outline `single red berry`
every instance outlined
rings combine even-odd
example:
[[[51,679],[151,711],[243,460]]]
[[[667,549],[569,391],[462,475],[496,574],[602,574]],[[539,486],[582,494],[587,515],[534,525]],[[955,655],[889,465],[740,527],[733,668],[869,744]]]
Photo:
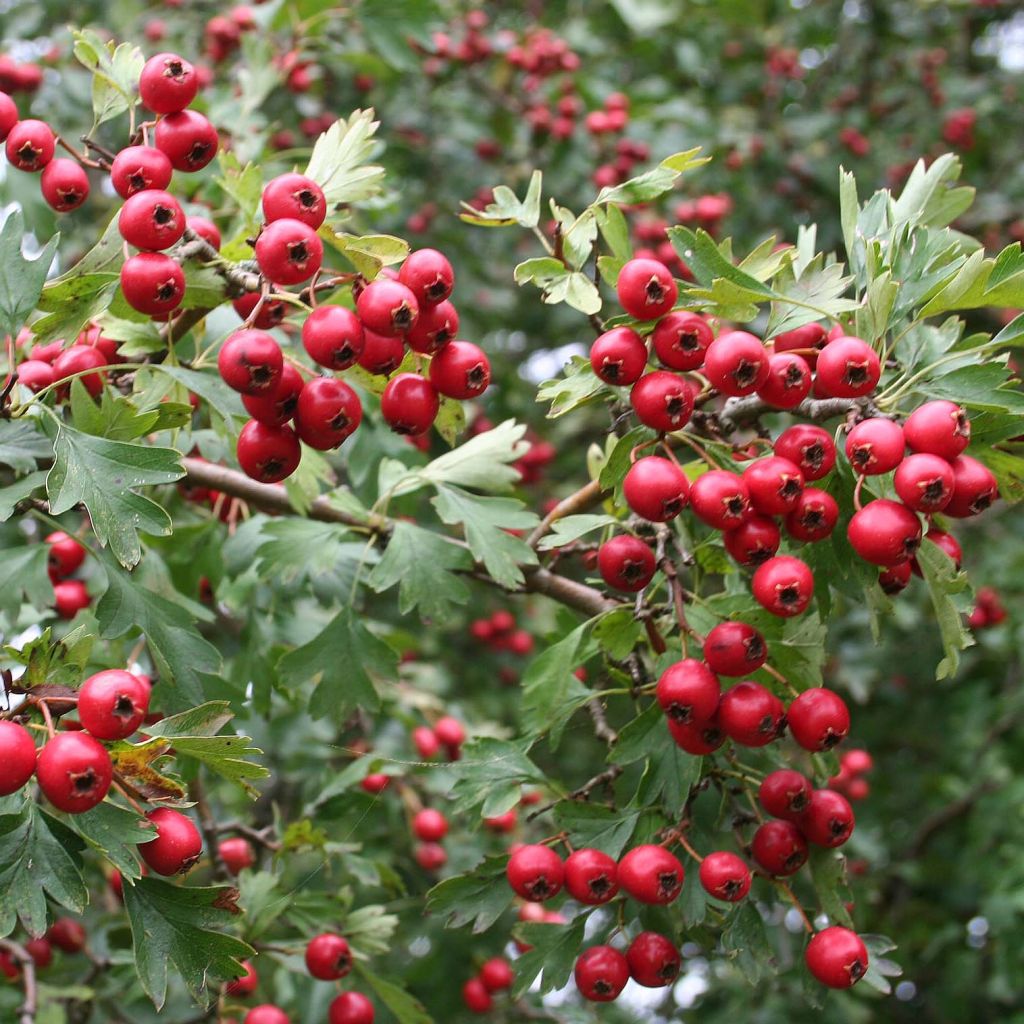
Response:
[[[54,606],[61,617],[65,619],[73,619],[77,612],[89,606],[91,600],[85,584],[80,580],[63,580],[54,584]]]
[[[175,244],[183,235],[186,225],[185,215],[178,201],[167,192],[159,190],[147,190],[135,194],[125,201],[119,214],[118,225],[121,236],[130,244],[143,250],[164,250]]]
[[[509,833],[514,831],[517,825],[518,817],[516,810],[514,808],[502,814],[491,817],[484,817],[483,822],[484,826],[496,833]]]
[[[514,981],[514,972],[508,961],[503,957],[495,957],[487,960],[481,967],[479,975],[481,981],[490,993],[510,988]]]
[[[761,783],[759,790],[759,800],[767,812],[774,817],[796,822],[809,805],[813,790],[811,783],[802,773],[791,769],[780,769],[768,774]]]
[[[677,299],[678,289],[667,267],[658,260],[646,258],[636,258],[626,262],[621,269],[617,282],[618,301],[629,315],[640,320],[652,320],[663,316],[671,310]]]
[[[440,744],[450,748],[458,748],[466,741],[466,732],[461,722],[451,716],[446,716],[439,719],[433,727],[433,731]]]
[[[154,147],[140,145],[127,147],[119,152],[113,159],[110,172],[112,185],[119,196],[126,199],[139,192],[146,190],[164,190],[169,184],[173,174],[171,163],[166,154]]]
[[[810,972],[819,982],[831,988],[842,989],[851,987],[867,973],[869,962],[867,948],[859,936],[849,929],[839,926],[830,926],[812,937],[805,952],[805,961]]]
[[[50,966],[53,960],[53,950],[50,941],[43,937],[31,939],[25,942],[24,947],[33,959],[37,970],[44,969]]]
[[[912,573],[912,564],[908,561],[884,570],[879,574],[879,584],[884,592],[890,596],[900,593],[909,584]]]
[[[89,195],[90,187],[88,176],[83,167],[73,160],[61,158],[50,161],[43,170],[41,178],[41,192],[46,202],[57,212],[69,212],[81,206]]]
[[[574,851],[565,861],[565,888],[573,898],[586,905],[600,905],[609,901],[617,894],[619,887],[617,879],[617,864],[610,856],[598,850],[590,848],[582,848]]]
[[[176,54],[162,53],[151,57],[143,67],[139,80],[140,97],[148,109],[158,114],[172,114],[184,110],[195,99],[199,86],[199,77],[193,65]]]
[[[0,721],[0,796],[5,796],[15,792],[27,783],[35,772],[37,755],[34,742],[29,731],[19,724],[11,721]]]
[[[483,982],[479,977],[474,977],[465,982],[462,988],[462,996],[465,1006],[473,1013],[481,1014],[489,1012],[493,1007],[493,998]]]
[[[805,691],[792,701],[787,712],[787,721],[791,733],[798,744],[808,750],[817,751],[830,749],[841,741],[848,734],[850,726],[850,715],[845,702],[834,692],[822,687],[815,687]]]
[[[436,756],[440,749],[441,744],[433,730],[419,725],[412,730],[412,739],[420,758],[424,760],[429,760]]]
[[[610,587],[629,592],[637,592],[645,588],[650,582],[656,570],[654,554],[648,545],[638,538],[628,534],[623,534],[614,537],[600,546],[598,553],[598,568],[605,583]]]
[[[405,347],[401,336],[387,337],[376,333],[368,329],[364,329],[364,349],[357,361],[362,368],[375,375],[386,376],[399,367],[405,357]]]
[[[626,952],[626,957],[631,977],[640,985],[650,988],[664,987],[673,983],[678,975],[681,964],[681,957],[678,949],[669,939],[662,935],[654,932],[641,932],[632,941]]]
[[[239,465],[248,476],[263,483],[276,483],[290,476],[298,466],[301,458],[301,450],[298,437],[289,426],[271,427],[252,419],[240,431],[236,449]]]
[[[868,503],[853,515],[847,527],[847,534],[850,544],[861,558],[870,563],[886,567],[892,567],[908,561],[916,552],[921,542],[922,530],[918,517],[904,505],[885,499],[878,499]]]
[[[880,380],[881,366],[878,354],[863,340],[855,337],[843,336],[829,342],[819,354],[816,367],[817,381],[827,396],[850,398],[861,397],[870,393]]]
[[[283,323],[290,311],[288,306],[283,300],[266,298],[261,302],[261,295],[253,291],[231,301],[232,305],[239,317],[246,322],[246,326],[266,330],[276,327]]]
[[[152,315],[169,313],[179,306],[184,296],[185,288],[184,274],[179,264],[165,254],[145,252],[129,257],[124,263],[120,272],[120,283],[125,300],[137,311]]]
[[[96,348],[105,358],[108,363],[118,362],[118,353],[119,341],[104,335],[99,327],[91,326],[80,332],[74,343],[75,346]]]
[[[736,474],[721,470],[711,470],[698,477],[692,484],[690,490],[690,504],[698,518],[711,527],[722,530],[728,530],[739,526],[750,515],[750,494],[745,480]]]
[[[846,455],[855,472],[864,475],[878,475],[890,472],[898,466],[904,457],[905,444],[902,426],[891,420],[877,417],[864,420],[853,427],[846,439],[845,448]]]
[[[87,392],[95,398],[102,392],[104,381],[104,373],[82,373],[84,371],[101,367],[107,365],[107,360],[99,349],[86,346],[73,346],[65,351],[53,362],[53,375],[56,382],[67,380],[76,375],[83,374],[79,377]],[[65,397],[69,387],[61,387],[60,391]]]
[[[706,635],[703,647],[705,661],[716,674],[735,677],[752,673],[761,667],[767,659],[767,648],[762,634],[747,623],[727,621],[717,625]]]
[[[235,390],[248,395],[273,395],[280,382],[284,362],[282,350],[274,338],[265,332],[253,329],[243,329],[234,333],[225,341],[218,354],[218,369],[223,380]]]
[[[755,598],[766,610],[777,616],[790,617],[801,614],[808,606],[814,594],[814,579],[811,570],[801,559],[790,556],[776,556],[761,564],[756,570],[752,579],[752,591]]]
[[[595,374],[605,383],[615,386],[627,386],[636,383],[643,374],[647,364],[647,347],[638,333],[629,327],[620,326],[604,333],[595,340],[590,349],[590,363]]]
[[[725,742],[726,736],[718,723],[717,709],[715,714],[708,720],[679,723],[669,718],[666,721],[671,736],[676,745],[688,753],[698,757],[714,752]]]
[[[894,481],[895,490],[902,501],[913,510],[930,514],[942,510],[952,500],[955,481],[954,472],[949,462],[940,456],[928,453],[908,455],[895,470]]]
[[[0,91],[0,142],[4,141],[13,127],[17,124],[19,120],[17,106],[7,93]]]
[[[366,792],[372,795],[378,795],[390,786],[392,781],[391,777],[383,773],[371,773],[364,777],[360,783],[361,788]]]
[[[681,371],[698,369],[703,365],[706,351],[715,338],[712,328],[701,315],[690,312],[672,312],[661,318],[650,335],[654,350],[659,360],[667,369]]]
[[[433,356],[430,363],[430,381],[442,395],[459,400],[475,398],[482,394],[491,382],[491,365],[481,348],[469,342],[456,340],[448,343]]]
[[[948,533],[932,527],[925,535],[925,539],[935,544],[953,561],[955,568],[959,570],[962,564],[963,554],[961,546],[954,536]],[[916,557],[911,563],[911,570],[921,575]]]
[[[249,841],[242,837],[230,837],[219,842],[217,852],[218,857],[232,875],[238,875],[242,869],[251,868],[255,863],[255,857],[253,849]]]
[[[355,313],[345,307],[334,305],[320,305],[309,314],[302,326],[302,341],[307,353],[318,364],[332,370],[343,370],[354,364],[364,350],[364,334],[362,325]]]
[[[82,923],[74,918],[64,917],[55,920],[46,933],[46,938],[55,946],[66,953],[73,954],[79,952],[85,947],[87,939],[86,929]]]
[[[28,359],[19,364],[17,368],[17,374],[18,382],[34,393],[37,393],[55,382],[54,370],[51,364],[38,359]]]
[[[807,843],[801,831],[793,822],[784,820],[774,820],[762,824],[755,833],[751,845],[751,852],[754,859],[763,870],[773,876],[789,876],[799,870],[807,860],[808,852]]]
[[[815,368],[819,352],[826,345],[827,333],[824,327],[818,323],[812,323],[777,335],[771,340],[776,353],[797,352],[807,363],[811,369]]]
[[[192,215],[186,217],[186,227],[205,241],[216,250],[220,249],[222,242],[220,231],[212,221],[204,217]]]
[[[713,386],[723,394],[731,396],[749,395],[765,385],[770,371],[768,356],[760,339],[750,333],[742,331],[732,331],[720,335],[709,347],[705,354],[703,372]]]
[[[687,477],[677,464],[668,459],[656,456],[649,456],[637,460],[630,468],[623,481],[623,493],[627,503],[634,513],[652,522],[666,522],[676,517],[687,503],[689,488]]]
[[[707,722],[716,714],[721,694],[719,679],[704,662],[688,658],[672,664],[663,672],[657,683],[656,694],[659,704],[671,721],[680,724]]]
[[[762,564],[776,554],[780,544],[781,536],[779,528],[773,519],[759,515],[752,515],[736,528],[726,531],[723,538],[726,550],[739,564],[754,566]]]
[[[726,851],[717,851],[706,855],[700,865],[699,876],[702,886],[711,896],[729,902],[737,902],[745,897],[749,892],[752,880],[750,871],[745,862],[736,854]]]
[[[168,157],[174,169],[189,173],[199,171],[212,161],[218,151],[219,141],[217,131],[207,118],[193,110],[183,110],[160,118],[157,122],[154,135],[156,147]]]
[[[381,277],[367,285],[360,293],[356,302],[356,311],[365,328],[386,337],[394,337],[410,330],[415,324],[419,315],[419,305],[413,291],[400,282],[386,277]]]
[[[736,742],[746,746],[757,747],[763,746],[775,740],[780,734],[784,725],[785,710],[781,702],[776,696],[759,684],[748,681],[737,684],[723,694],[718,713],[718,721],[723,731]]]
[[[257,395],[243,394],[242,403],[248,413],[254,419],[269,426],[280,426],[292,419],[295,414],[304,385],[300,372],[290,363],[283,363],[280,377],[272,392],[265,392]]]
[[[904,424],[904,434],[907,444],[913,452],[933,454],[951,462],[964,452],[970,440],[971,427],[964,408],[956,403],[944,399],[927,402],[912,412]]]
[[[668,432],[681,429],[690,419],[693,409],[693,393],[689,384],[682,378],[666,371],[652,371],[639,379],[631,389],[630,402],[639,420],[645,425],[660,432]]]
[[[599,1002],[610,1002],[615,1000],[626,986],[630,976],[629,966],[626,957],[616,949],[608,946],[593,946],[584,951],[577,960],[574,970],[575,983],[582,997],[590,1001]]]
[[[323,257],[323,245],[315,230],[302,221],[291,218],[284,218],[266,224],[255,242],[255,256],[260,269],[267,279],[277,284],[292,285],[306,281],[320,269]]]
[[[41,790],[52,805],[65,812],[76,814],[85,812],[101,802],[109,789],[112,779],[112,764],[107,750],[91,736],[83,732],[63,732],[47,741],[38,754],[36,774]]]
[[[49,164],[53,158],[55,149],[55,136],[49,125],[42,121],[34,119],[27,119],[18,122],[8,133],[6,139],[6,156],[11,165],[20,170],[30,172],[40,171]]]
[[[275,177],[264,187],[262,195],[262,209],[267,222],[285,219],[298,220],[315,230],[321,226],[326,218],[327,208],[324,193],[316,182],[304,175],[292,172]]]
[[[830,536],[838,520],[839,512],[838,504],[830,494],[817,488],[805,488],[794,508],[785,518],[785,526],[790,536],[797,540],[815,542]]]
[[[328,1010],[328,1024],[373,1024],[375,1015],[373,1005],[367,997],[354,991],[348,991],[340,994],[330,1003]]]
[[[794,409],[810,394],[812,382],[811,372],[807,362],[801,356],[783,353],[777,353],[768,356],[769,371],[764,383],[757,388],[757,395],[772,406],[782,409]]]
[[[358,396],[352,388],[343,381],[333,377],[317,377],[305,384],[299,397],[295,417],[296,431],[303,442],[319,450],[326,450],[340,446],[358,428],[362,418],[362,408]]]
[[[420,305],[419,315],[414,324],[405,335],[405,340],[411,350],[421,354],[432,355],[456,338],[459,327],[459,316],[455,307],[449,300],[444,300],[434,305]]]
[[[272,1004],[262,1004],[249,1010],[243,1020],[243,1024],[290,1024],[290,1018],[283,1010]]]
[[[785,458],[798,467],[803,474],[805,481],[815,481],[827,475],[834,466],[836,458],[836,449],[831,435],[820,427],[803,424],[799,424],[786,429],[776,440],[773,447],[776,455]]]
[[[685,874],[683,866],[671,852],[660,846],[648,844],[633,848],[624,855],[619,862],[617,875],[620,886],[631,896],[640,902],[648,904],[669,904],[677,898],[681,890]]]
[[[98,739],[111,741],[126,738],[137,730],[148,711],[151,689],[136,676],[128,672],[116,669],[103,671],[90,676],[81,686],[78,696],[78,712],[81,723],[86,730]]]
[[[348,941],[342,936],[332,933],[321,933],[309,941],[305,953],[305,963],[311,976],[320,980],[336,980],[346,976],[352,970],[352,954]]]
[[[521,897],[532,902],[543,902],[553,897],[561,890],[564,879],[564,865],[557,853],[548,847],[540,845],[526,845],[518,848],[510,856],[506,869],[506,875],[511,888]]]
[[[245,974],[228,982],[225,987],[226,994],[233,997],[242,998],[252,994],[258,986],[258,975],[250,961],[244,959],[241,964]]]
[[[201,857],[203,845],[201,835],[192,820],[182,813],[167,807],[160,807],[148,812],[146,816],[156,828],[157,834],[155,838],[138,846],[139,853],[150,869],[163,876],[171,876],[188,871]]]
[[[961,455],[952,462],[954,477],[953,495],[943,512],[947,515],[956,518],[968,518],[979,514],[989,508],[998,497],[998,485],[994,474],[979,461],[969,456]]]
[[[437,390],[432,383],[415,373],[402,373],[391,379],[386,386],[381,396],[381,412],[384,419],[395,433],[415,436],[424,434],[434,422],[440,408],[440,400]]]
[[[446,818],[441,812],[434,809],[427,808],[416,813],[413,819],[412,826],[414,835],[419,839],[426,842],[438,842],[447,834],[449,826]]]
[[[424,248],[410,253],[401,267],[399,273],[399,281],[411,290],[420,304],[434,305],[448,299],[454,287],[454,272],[448,259],[438,250],[430,248]]]
[[[750,463],[743,472],[742,478],[747,487],[751,505],[756,512],[766,516],[783,515],[793,510],[798,502],[804,486],[804,477],[797,465],[787,459],[777,456],[769,456]]]
[[[418,843],[414,850],[414,858],[419,866],[425,871],[432,872],[439,871],[447,861],[447,853],[439,843]]]
[[[832,848],[842,845],[848,840],[854,828],[855,823],[853,811],[847,799],[841,794],[831,789],[821,789],[813,792],[807,808],[800,817],[798,824],[806,839],[815,845]]]

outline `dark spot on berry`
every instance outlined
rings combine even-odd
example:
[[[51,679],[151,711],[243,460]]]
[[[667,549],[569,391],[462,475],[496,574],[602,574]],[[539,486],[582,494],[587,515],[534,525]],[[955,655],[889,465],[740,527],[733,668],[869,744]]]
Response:
[[[174,219],[174,211],[170,208],[158,205],[153,212],[153,220],[158,225],[166,225],[172,223]]]
[[[867,382],[869,378],[868,364],[864,362],[859,363],[847,362],[843,377],[844,382],[852,386],[858,386]]]

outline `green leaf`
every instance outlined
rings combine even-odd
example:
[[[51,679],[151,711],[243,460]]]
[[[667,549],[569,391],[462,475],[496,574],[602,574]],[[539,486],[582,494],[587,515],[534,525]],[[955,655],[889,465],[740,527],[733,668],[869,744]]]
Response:
[[[61,815],[60,820],[69,828],[76,833],[94,850],[112,863],[125,878],[135,879],[142,876],[137,853],[138,844],[151,840],[155,834],[155,827],[139,814],[105,800],[85,813]]]
[[[700,157],[701,147],[695,147],[689,150],[676,153],[667,157],[655,168],[618,185],[602,188],[594,204],[616,203],[631,204],[648,202],[659,197],[672,189],[679,178],[684,172],[709,163],[711,157]]]
[[[503,185],[496,186],[493,191],[493,200],[483,211],[479,211],[465,203],[462,204],[466,212],[459,214],[463,221],[480,226],[501,227],[516,224],[526,228],[534,228],[539,224],[542,181],[542,171],[534,170],[524,200],[519,201],[511,189]]]
[[[1000,364],[987,363],[965,366],[937,377],[921,381],[915,390],[930,397],[948,399],[975,409],[998,412],[1011,412],[1019,416],[1024,413],[1024,394],[1009,381],[1007,369]],[[970,353],[965,353],[966,358],[970,358]]]
[[[568,831],[574,847],[593,847],[617,859],[631,840],[641,813],[640,809],[615,809],[574,801],[566,801],[558,804],[554,810],[554,816],[559,828]]]
[[[590,911],[579,914],[569,925],[561,925],[541,923],[527,923],[517,925],[513,932],[525,943],[533,947],[515,961],[516,978],[512,991],[514,997],[518,998],[530,989],[538,975],[542,973],[539,989],[541,994],[564,987],[568,981],[583,944],[585,927]]]
[[[375,279],[384,266],[400,263],[409,255],[409,244],[402,239],[392,235],[372,235],[358,236],[335,231],[328,225],[324,225],[319,232],[323,239],[346,258],[360,274],[370,280]]]
[[[689,793],[691,786],[700,779],[703,758],[685,752],[674,743],[666,730],[661,747],[649,753],[647,766],[639,791],[646,802],[659,801],[665,813],[672,818],[678,815]]]
[[[548,645],[543,652],[532,661],[524,674],[522,684],[522,725],[526,734],[535,737],[550,731],[554,734],[552,742],[556,742],[565,724],[577,708],[594,696],[595,692],[583,686],[573,674],[587,657],[584,641],[588,632],[596,621],[592,619],[578,626],[558,642]]]
[[[959,665],[959,652],[974,644],[973,637],[965,626],[961,615],[950,595],[963,592],[968,586],[965,574],[958,573],[953,562],[936,544],[926,541],[921,544],[916,556],[928,589],[939,627],[945,656],[936,669],[936,678],[941,679],[954,676]]]
[[[25,323],[28,316],[35,309],[54,258],[60,235],[54,235],[34,259],[27,259],[23,253],[22,245],[25,231],[22,211],[16,208],[10,212],[0,228],[0,336],[7,335],[15,336]]]
[[[433,1020],[420,1001],[400,986],[377,975],[370,971],[362,963],[355,961],[355,970],[400,1024],[433,1024]]]
[[[523,439],[527,427],[512,420],[507,420],[490,430],[476,435],[457,448],[438,457],[414,474],[417,479],[437,485],[447,484],[494,493],[509,491],[520,479],[520,473],[511,465],[524,455],[529,446]]]
[[[26,667],[19,681],[23,687],[30,688],[47,684],[77,688],[85,674],[95,638],[84,625],[76,628],[55,642],[52,628],[45,629],[39,636],[23,645],[20,650],[12,646],[3,647],[4,652],[15,661]],[[7,580],[0,581],[0,592],[6,591],[11,585]]]
[[[750,984],[755,986],[763,977],[775,972],[774,951],[768,938],[764,922],[755,905],[749,901],[745,901],[729,914],[722,936],[722,946],[736,962]]]
[[[37,470],[7,486],[0,488],[0,522],[5,522],[13,516],[21,504],[31,497],[35,491],[45,486],[47,471],[43,470]]]
[[[652,703],[641,713],[632,718],[618,733],[618,739],[609,752],[608,759],[612,764],[627,765],[643,759],[663,749],[672,742],[665,724],[665,716],[658,703]]]
[[[214,930],[227,927],[238,912],[235,903],[237,891],[226,887],[186,887],[147,877],[124,887],[124,900],[132,933],[136,969],[143,988],[160,1011],[166,998],[169,966],[173,965],[195,1000],[206,1005],[216,998],[218,983],[240,976],[242,972],[240,961],[254,953],[251,947],[233,936]]]
[[[127,111],[135,104],[138,79],[146,60],[138,47],[128,43],[118,44],[112,40],[105,40],[92,30],[73,30],[74,45],[73,50],[75,57],[93,74],[92,95],[94,115],[93,129],[105,122]]]
[[[608,246],[615,261],[621,264],[630,258],[632,254],[632,245],[630,239],[629,226],[624,215],[619,207],[613,204],[607,204],[600,207],[596,213],[597,223],[602,237]]]
[[[377,147],[374,137],[380,123],[374,120],[374,110],[355,110],[347,120],[341,118],[316,140],[305,174],[322,187],[329,205],[356,203],[376,195],[381,189],[384,173],[382,166],[367,163]]]
[[[27,473],[36,469],[37,461],[53,458],[53,442],[39,431],[37,421],[27,418],[20,418],[15,420],[0,420],[0,464],[7,466],[19,473]]]
[[[895,943],[887,936],[872,934],[861,934],[861,938],[868,952],[868,969],[862,981],[868,986],[885,995],[890,994],[892,990],[889,978],[902,976],[903,971],[900,965],[882,955],[897,948]]]
[[[193,392],[206,402],[230,425],[233,418],[247,415],[241,403],[240,396],[226,385],[217,373],[204,373],[162,363],[145,367],[136,374],[137,389],[146,392],[150,388],[155,386],[150,375],[166,375],[189,391]]]
[[[13,621],[16,617],[23,594],[27,602],[38,608],[44,608],[53,602],[53,588],[48,579],[46,545],[34,544],[23,547],[7,549],[0,563],[0,608],[6,611]]]
[[[449,769],[458,777],[450,793],[454,809],[461,812],[474,811],[479,807],[482,817],[493,817],[503,814],[519,803],[522,784],[547,785],[546,775],[526,756],[531,743],[518,743],[487,737],[472,740],[463,747],[463,758],[452,764]]]
[[[847,905],[853,900],[847,884],[845,857],[836,851],[813,846],[810,851],[808,866],[821,911],[829,916],[833,922],[848,927],[853,927]]]
[[[426,908],[428,912],[444,915],[446,927],[456,928],[472,923],[474,933],[480,933],[488,930],[506,910],[512,902],[513,894],[505,879],[505,867],[509,858],[505,855],[488,857],[469,873],[446,879],[433,887],[427,895]]]
[[[580,514],[567,516],[554,522],[550,533],[541,539],[537,546],[539,550],[545,551],[559,548],[591,533],[618,523],[614,517],[602,514]]]
[[[221,188],[234,202],[247,227],[251,229],[256,227],[258,223],[263,184],[262,175],[258,166],[251,162],[242,165],[235,153],[223,149],[218,152],[218,164],[222,173],[216,182]]]
[[[986,258],[982,248],[975,251],[947,284],[925,304],[919,312],[919,317],[926,317],[950,310],[978,308],[985,306],[1018,308],[1024,304],[1024,257],[1020,243],[1016,242],[1004,248],[995,259]]]
[[[752,275],[737,268],[722,250],[730,244],[724,241],[720,247],[706,231],[699,229],[695,232],[685,227],[677,226],[668,229],[669,239],[679,256],[690,268],[699,282],[704,285],[711,285],[719,279],[730,282],[753,298],[761,301],[778,297],[774,290]]]
[[[558,418],[590,402],[601,393],[610,394],[610,390],[594,373],[589,360],[581,356],[573,356],[567,365],[563,376],[543,382],[537,392],[537,402],[551,402],[547,417]]]

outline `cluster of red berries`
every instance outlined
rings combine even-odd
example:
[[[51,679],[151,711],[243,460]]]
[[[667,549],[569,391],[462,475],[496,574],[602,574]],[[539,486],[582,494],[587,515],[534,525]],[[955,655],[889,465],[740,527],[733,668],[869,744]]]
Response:
[[[81,610],[89,606],[91,600],[84,580],[69,578],[80,569],[84,562],[87,554],[86,548],[70,535],[62,531],[57,531],[44,538],[48,547],[47,564],[48,574],[54,589],[54,607],[61,618],[71,619]]]
[[[949,112],[944,119],[942,130],[942,136],[944,141],[958,149],[968,151],[974,148],[975,142],[974,133],[977,121],[977,112],[972,108],[961,108]]]
[[[24,949],[31,956],[37,971],[48,968],[53,962],[55,948],[67,954],[75,954],[82,951],[86,944],[86,931],[81,922],[69,917],[56,918],[44,936],[29,938],[22,943]],[[13,981],[19,980],[22,972],[19,962],[5,949],[0,949],[0,974]]]
[[[514,980],[514,973],[510,964],[504,957],[494,957],[484,962],[476,975],[465,982],[462,988],[462,995],[465,1006],[473,1013],[481,1014],[489,1012],[493,1007],[495,994],[510,988]]]
[[[976,594],[976,605],[968,617],[968,623],[972,629],[991,628],[1004,622],[1007,617],[1007,613],[998,593],[993,587],[981,587]]]
[[[80,332],[70,347],[65,347],[65,339],[59,339],[47,344],[33,344],[17,367],[17,380],[35,394],[58,383],[64,385],[56,390],[58,400],[67,399],[71,385],[63,383],[78,374],[88,393],[94,397],[99,395],[105,381],[101,368],[122,361],[118,351],[118,342],[104,335],[100,327],[91,323]],[[30,328],[23,328],[16,338],[16,348],[21,349],[33,339]]]
[[[694,279],[691,270],[678,254],[667,235],[667,230],[670,224],[666,217],[647,215],[633,224],[632,231],[637,244],[636,258],[655,260],[662,263],[683,280],[690,281]],[[719,192],[679,201],[674,208],[674,223],[689,224],[702,228],[712,235],[717,234],[723,221],[733,209],[733,199],[727,192]]]
[[[470,635],[476,640],[486,645],[495,651],[506,651],[519,656],[528,656],[534,649],[534,638],[527,630],[517,629],[514,615],[506,610],[498,610],[488,618],[475,619],[470,625]]]
[[[828,781],[829,788],[836,790],[852,801],[864,800],[870,794],[870,783],[863,777],[873,769],[873,760],[867,751],[860,749],[851,749],[840,753],[840,772]]]
[[[461,749],[467,738],[465,727],[459,720],[451,716],[442,716],[432,727],[420,726],[414,727],[411,732],[411,739],[420,758],[425,761],[433,760],[443,749],[449,761],[457,761],[461,756]],[[365,792],[376,795],[384,791],[392,782],[392,776],[382,773],[370,773],[360,783]]]
[[[34,93],[41,86],[43,78],[43,70],[39,65],[33,62],[21,62],[16,60],[8,55],[0,55],[0,93],[6,94],[25,93]]]

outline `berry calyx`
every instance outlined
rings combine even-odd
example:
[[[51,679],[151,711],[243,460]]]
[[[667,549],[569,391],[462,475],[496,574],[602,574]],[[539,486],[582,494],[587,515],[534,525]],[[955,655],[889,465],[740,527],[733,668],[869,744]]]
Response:
[[[62,732],[48,740],[38,754],[36,776],[43,794],[57,809],[74,814],[82,813],[101,803],[111,785],[113,769],[108,751],[91,736],[82,732]]]
[[[332,933],[323,933],[310,940],[305,951],[305,963],[311,976],[320,980],[337,980],[349,974],[352,968],[352,954],[348,941],[342,936]]]
[[[668,667],[659,678],[656,689],[656,696],[660,706],[671,721],[680,724],[709,721],[718,709],[721,692],[719,680],[704,662],[693,659],[684,659]]]
[[[130,257],[124,263],[120,272],[120,283],[125,300],[137,311],[152,315],[169,313],[179,306],[184,296],[185,286],[184,273],[177,262],[163,253],[143,252]]]
[[[73,160],[61,158],[50,161],[43,170],[40,181],[42,194],[46,202],[57,212],[69,212],[81,206],[88,197],[90,189],[89,179],[83,167]]]
[[[355,313],[345,307],[334,305],[320,305],[311,312],[303,323],[301,335],[304,348],[309,356],[319,365],[332,370],[343,370],[353,365],[364,351],[365,344],[363,327]]]
[[[825,491],[815,488],[805,488],[794,508],[785,518],[785,527],[790,536],[797,540],[812,542],[819,541],[831,535],[839,517],[839,506],[835,499]]]
[[[713,386],[723,394],[731,396],[742,396],[751,394],[766,384],[770,370],[768,356],[760,339],[745,331],[732,331],[720,335],[708,348],[705,354],[703,372]]]
[[[612,899],[618,893],[617,867],[616,862],[608,855],[598,850],[589,848],[581,848],[570,854],[565,863],[565,888],[573,898],[587,905],[601,905]]]
[[[118,152],[111,164],[111,182],[116,192],[125,199],[145,190],[163,190],[170,184],[173,173],[171,162],[165,153],[154,147],[140,145],[127,147]]]
[[[706,320],[698,314],[689,312],[672,312],[660,319],[651,335],[652,345],[659,360],[667,369],[681,371],[698,369],[703,365],[706,351],[714,339],[713,330]],[[623,327],[614,330],[628,330]]]
[[[850,336],[843,336],[830,341],[818,355],[816,367],[817,382],[826,395],[847,398],[861,397],[870,393],[878,383],[881,373],[881,366],[878,354],[862,339]]]
[[[832,436],[822,428],[806,424],[798,424],[786,429],[775,441],[773,447],[776,455],[785,458],[798,467],[804,476],[805,481],[815,481],[827,475],[835,465],[836,451]]]
[[[255,242],[255,257],[260,269],[267,279],[277,284],[292,285],[306,281],[320,269],[323,257],[323,245],[315,230],[305,222],[292,218],[283,218],[266,224]]]
[[[45,122],[34,119],[26,119],[16,123],[6,136],[5,150],[8,161],[17,169],[28,172],[42,171],[53,158],[55,150],[55,137],[53,131]]]
[[[652,320],[667,314],[676,302],[678,289],[667,267],[658,260],[647,258],[636,258],[626,262],[620,271],[616,286],[619,302],[629,315],[639,320]]]
[[[142,723],[148,710],[151,690],[142,680],[127,671],[119,670],[108,670],[91,675],[81,686],[78,697],[78,708],[79,718],[84,728],[96,738],[109,741],[123,739],[135,732]]]
[[[626,853],[619,862],[617,875],[619,884],[630,896],[642,903],[662,905],[674,902],[681,890],[685,874],[683,866],[671,852],[660,846],[648,844],[636,847]]]
[[[814,579],[811,570],[802,560],[791,556],[776,556],[763,563],[756,569],[752,581],[752,591],[755,598],[766,610],[781,617],[791,617],[802,613],[807,607],[814,595]]]
[[[589,357],[593,371],[602,381],[613,386],[628,386],[637,382],[645,371],[648,357],[647,348],[639,334],[630,327],[615,327],[601,335],[591,345]]]
[[[929,514],[940,511],[946,507],[952,499],[955,483],[954,471],[949,462],[941,456],[929,453],[918,453],[907,456],[896,469],[893,483],[898,496],[912,510]]]
[[[395,337],[409,331],[415,324],[419,315],[419,306],[415,295],[410,288],[398,281],[383,277],[368,284],[360,293],[356,302],[356,311],[365,328],[386,337]]]
[[[199,831],[191,819],[182,813],[167,807],[159,807],[147,813],[146,817],[156,828],[157,834],[155,838],[138,846],[139,853],[150,869],[163,876],[171,876],[188,871],[201,857],[203,844]]]
[[[778,456],[769,456],[750,463],[743,472],[742,478],[747,488],[751,505],[756,512],[767,516],[784,515],[794,509],[804,489],[804,478],[798,466],[786,459]]]
[[[692,484],[690,490],[690,504],[697,517],[713,528],[727,530],[737,527],[746,519],[750,512],[750,496],[746,482],[737,474],[722,470],[711,470],[698,477]]]
[[[750,871],[745,862],[737,855],[728,851],[717,851],[706,855],[700,865],[699,878],[702,886],[709,895],[728,902],[737,902],[745,897],[749,892],[752,880]]]
[[[630,395],[630,402],[638,419],[645,425],[660,432],[678,431],[688,423],[693,410],[693,393],[689,384],[682,378],[666,371],[656,370],[644,375],[633,385]]]
[[[564,879],[564,864],[555,852],[548,847],[540,845],[527,845],[518,848],[511,854],[506,869],[506,876],[511,887],[521,897],[532,902],[543,902],[553,897],[561,890]]]

